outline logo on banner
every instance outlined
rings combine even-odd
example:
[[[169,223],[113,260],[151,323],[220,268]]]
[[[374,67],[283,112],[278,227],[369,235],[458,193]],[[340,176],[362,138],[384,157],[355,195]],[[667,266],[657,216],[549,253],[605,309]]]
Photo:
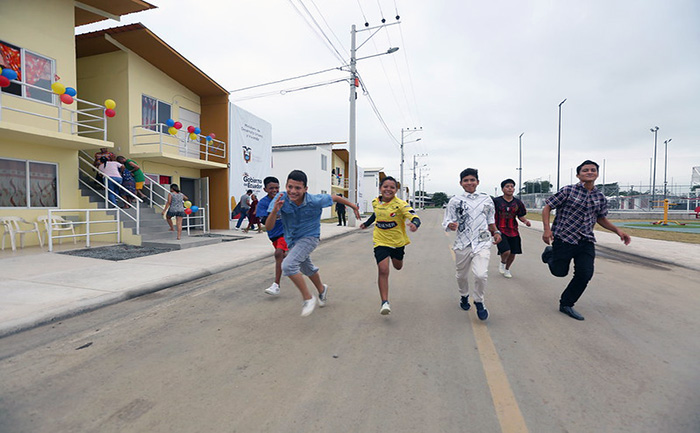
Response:
[[[250,162],[252,158],[252,148],[251,148],[247,146],[242,146],[243,154],[243,158],[246,163],[250,163]]]
[[[249,175],[246,171],[243,174],[243,178],[242,178],[244,185],[247,189],[252,189],[257,190],[262,189],[263,185],[263,180]]]

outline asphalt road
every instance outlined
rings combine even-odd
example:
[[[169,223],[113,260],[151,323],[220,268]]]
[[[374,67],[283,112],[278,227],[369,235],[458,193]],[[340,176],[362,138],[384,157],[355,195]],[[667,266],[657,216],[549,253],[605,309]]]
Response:
[[[516,260],[511,280],[497,273],[497,257],[493,248],[486,302],[492,316],[484,323],[459,308],[450,240],[440,229],[441,211],[423,212],[423,224],[408,247],[404,270],[390,275],[391,316],[381,316],[370,230],[324,242],[312,256],[330,290],[328,306],[305,318],[300,317],[301,298],[288,280],[283,281],[281,297],[271,298],[261,291],[271,283],[272,258],[0,340],[0,432],[527,432],[700,432],[700,372],[698,365],[700,318],[700,275],[687,269],[654,264],[600,250],[595,276],[576,308],[587,318],[581,323],[558,312],[558,296],[568,280],[552,277],[538,258],[543,246],[537,231],[523,230],[525,254]]]

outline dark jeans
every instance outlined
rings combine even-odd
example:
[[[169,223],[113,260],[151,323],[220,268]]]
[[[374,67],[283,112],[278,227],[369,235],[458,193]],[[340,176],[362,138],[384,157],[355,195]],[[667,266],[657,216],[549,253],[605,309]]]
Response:
[[[561,295],[560,302],[560,306],[573,306],[584,292],[588,283],[593,278],[594,270],[595,247],[593,242],[582,240],[577,244],[570,244],[554,238],[552,254],[548,264],[551,272],[554,276],[561,277],[567,276],[572,258],[574,262],[574,274],[572,279],[564,291]]]
[[[236,228],[240,228],[241,224],[242,224],[243,220],[247,218],[247,215],[249,208],[244,209],[246,210],[242,209],[240,211],[240,217],[236,225]]]
[[[346,212],[344,211],[337,213],[338,219],[338,225],[347,225],[346,216]]]

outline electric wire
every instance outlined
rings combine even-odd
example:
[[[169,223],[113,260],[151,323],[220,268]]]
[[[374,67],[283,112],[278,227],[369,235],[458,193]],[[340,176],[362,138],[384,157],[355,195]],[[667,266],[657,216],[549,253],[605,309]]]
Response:
[[[364,20],[365,21],[365,25],[366,27],[369,25],[363,9],[361,5],[360,0],[357,0],[357,2]]]
[[[255,88],[279,83],[306,77],[323,73],[334,70],[341,70],[341,67],[333,67],[335,68],[330,68],[323,70],[302,75],[297,76],[283,79],[266,83],[250,86],[233,90],[229,90],[229,93],[232,93]]]
[[[331,47],[337,55],[337,56],[343,64],[348,65],[345,59],[343,56],[338,50],[319,24],[305,5],[302,0],[297,0],[306,12],[323,36],[327,42]]]
[[[363,93],[367,98],[373,111],[388,135],[393,140],[394,144],[398,149],[399,141],[393,134],[386,123],[371,95],[364,81],[358,71],[357,75],[359,79],[361,85],[363,89]]]
[[[348,58],[350,57],[349,53],[345,48],[345,47],[342,42],[333,31],[331,27],[328,23],[318,7],[314,1],[315,0],[310,0],[312,4],[327,27],[338,42],[346,57]]]
[[[327,36],[324,34],[320,35],[316,27],[310,23],[308,18],[305,15],[297,6],[292,0],[288,1],[299,15],[311,29],[314,33],[328,48],[332,50],[333,54],[342,62],[340,63],[345,63],[345,61],[341,55],[337,51],[333,45],[329,46],[326,44],[329,43]]]
[[[409,83],[414,103],[413,105],[417,120],[419,124],[422,124],[420,114],[418,110],[417,98],[416,97],[414,83],[412,78],[411,69],[409,65],[408,57],[407,53],[406,44],[403,35],[402,29],[402,25],[400,24],[398,25],[401,38],[401,42],[403,49],[403,53],[404,59],[406,63],[406,70],[408,75]],[[398,15],[398,9],[397,11],[397,17]]]
[[[345,78],[335,79],[297,87],[279,90],[256,94],[233,99],[233,102],[237,102],[249,100],[262,98],[264,97],[281,95],[283,96],[289,93],[305,90],[337,83],[340,82],[348,82],[348,77]]]

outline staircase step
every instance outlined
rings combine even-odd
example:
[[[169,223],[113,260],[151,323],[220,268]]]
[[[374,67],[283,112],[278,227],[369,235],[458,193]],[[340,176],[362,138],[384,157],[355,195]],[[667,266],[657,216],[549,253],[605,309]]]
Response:
[[[142,246],[148,247],[176,249],[184,249],[216,244],[221,242],[221,238],[197,237],[188,237],[183,233],[181,241],[176,239],[173,233],[169,239],[157,239],[145,241],[142,241]]]

